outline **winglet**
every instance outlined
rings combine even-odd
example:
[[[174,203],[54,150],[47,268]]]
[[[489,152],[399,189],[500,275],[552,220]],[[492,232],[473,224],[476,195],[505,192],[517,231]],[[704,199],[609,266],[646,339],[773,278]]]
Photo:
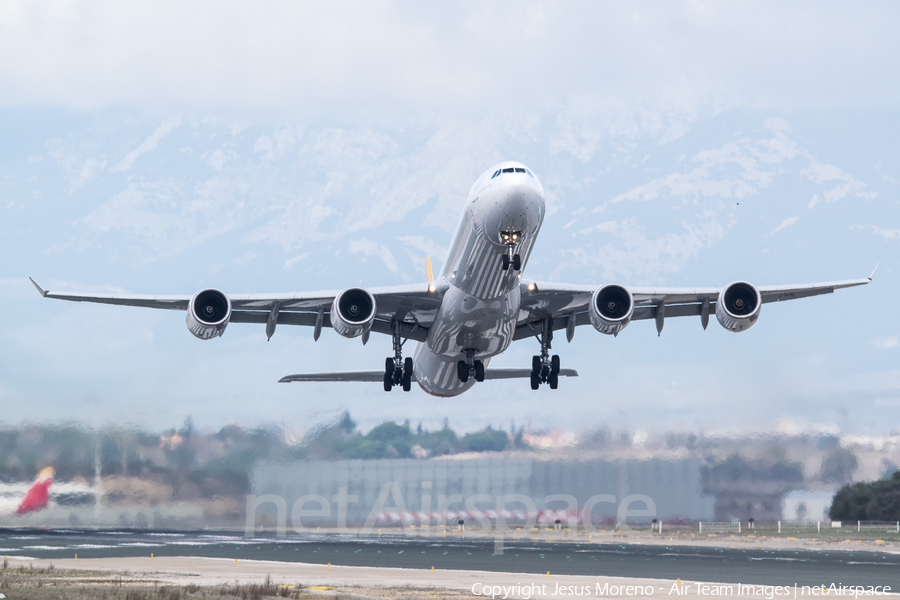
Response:
[[[433,280],[433,274],[431,261],[430,256],[429,254],[427,257],[426,255],[426,265],[427,271],[428,283],[431,283]]]
[[[47,297],[49,291],[44,290],[33,278],[29,277],[29,278],[32,283],[43,297]]]
[[[875,273],[880,265],[880,263],[876,265],[876,266],[873,270],[869,277],[868,276],[869,281],[872,281],[874,277]]]

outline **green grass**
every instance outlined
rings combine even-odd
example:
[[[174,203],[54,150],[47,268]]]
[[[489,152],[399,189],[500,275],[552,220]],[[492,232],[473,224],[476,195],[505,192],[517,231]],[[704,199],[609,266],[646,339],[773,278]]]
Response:
[[[56,569],[52,565],[45,568],[22,567],[12,568],[5,566],[0,572],[0,592],[10,598],[27,598],[31,600],[217,600],[259,600],[285,598],[309,600],[322,600],[322,592],[314,592],[297,583],[277,583],[268,576],[264,582],[256,584],[231,584],[211,586],[202,586],[194,584],[174,585],[149,578],[143,578],[125,573],[107,573],[95,571],[67,570]],[[332,600],[382,600],[386,597],[398,600],[459,600],[468,596],[460,592],[445,590],[406,588],[338,588],[325,598]]]

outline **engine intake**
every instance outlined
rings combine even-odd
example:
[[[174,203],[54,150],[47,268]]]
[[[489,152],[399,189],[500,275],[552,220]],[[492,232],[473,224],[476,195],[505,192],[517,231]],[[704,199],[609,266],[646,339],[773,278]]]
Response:
[[[230,299],[222,292],[215,289],[207,289],[196,293],[191,299],[188,306],[186,318],[187,327],[195,337],[206,340],[223,335],[232,314]]]
[[[590,322],[596,330],[605,334],[616,335],[627,326],[632,317],[634,309],[634,302],[632,294],[625,288],[618,285],[610,284],[599,288],[592,296],[589,312]]]
[[[719,294],[716,304],[716,317],[720,324],[726,329],[733,332],[740,332],[750,328],[758,319],[762,302],[760,292],[750,283],[738,281],[725,286]]]
[[[335,298],[332,305],[330,315],[332,328],[343,337],[352,338],[357,337],[370,330],[374,321],[376,312],[376,302],[374,296],[366,290],[359,288],[349,288],[339,293]]]

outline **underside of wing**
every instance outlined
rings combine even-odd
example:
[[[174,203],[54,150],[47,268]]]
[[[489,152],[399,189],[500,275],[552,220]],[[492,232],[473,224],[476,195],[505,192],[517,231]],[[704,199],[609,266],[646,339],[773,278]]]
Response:
[[[445,288],[431,284],[420,284],[364,289],[291,293],[275,293],[232,295],[212,289],[201,291],[193,295],[174,295],[96,294],[72,292],[57,292],[46,290],[30,279],[43,297],[70,301],[171,310],[192,311],[192,303],[201,296],[219,300],[220,307],[210,309],[216,325],[198,337],[208,338],[221,334],[228,323],[253,323],[266,324],[267,335],[271,335],[279,324],[315,327],[317,336],[321,328],[335,328],[331,312],[336,300],[349,291],[372,300],[370,319],[358,328],[358,332],[344,329],[342,334],[351,337],[370,331],[389,335],[393,333],[392,322],[398,323],[401,337],[423,342],[438,310]],[[204,315],[196,314],[201,326],[191,329],[195,333],[203,328]],[[227,314],[227,319],[220,323],[219,314]]]
[[[604,333],[617,334],[625,325],[616,325],[616,319],[622,319],[613,307],[627,306],[627,317],[623,322],[642,320],[654,320],[658,331],[662,330],[664,320],[669,317],[700,316],[704,329],[711,314],[716,315],[722,325],[733,331],[741,331],[753,324],[762,304],[805,298],[830,293],[840,289],[869,284],[875,272],[867,278],[810,284],[770,286],[754,286],[746,282],[735,282],[719,288],[651,288],[643,287],[570,285],[551,283],[526,282],[521,285],[522,302],[514,340],[540,335],[545,322],[554,330],[566,329],[570,338],[575,327],[591,324]],[[610,298],[618,299],[618,303],[609,304]]]

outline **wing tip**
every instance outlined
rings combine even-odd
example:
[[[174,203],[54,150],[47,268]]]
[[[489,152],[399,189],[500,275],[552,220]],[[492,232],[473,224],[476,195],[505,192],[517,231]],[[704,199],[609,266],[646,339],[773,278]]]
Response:
[[[42,296],[42,297],[46,297],[49,293],[49,291],[48,290],[44,290],[33,278],[29,276],[29,279]]]
[[[876,264],[876,266],[873,270],[868,279],[870,282],[873,281],[875,274],[877,270],[880,265],[880,263],[878,264]]]

